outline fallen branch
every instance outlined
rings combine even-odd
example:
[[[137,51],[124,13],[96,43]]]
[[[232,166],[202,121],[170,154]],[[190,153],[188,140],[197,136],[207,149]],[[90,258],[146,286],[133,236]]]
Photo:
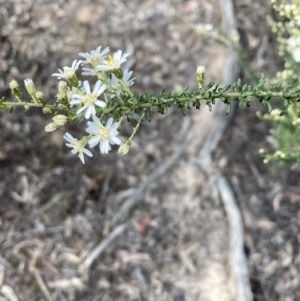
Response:
[[[249,301],[253,299],[250,287],[248,271],[244,251],[244,244],[243,246],[244,239],[243,224],[242,217],[238,208],[232,191],[230,187],[225,178],[218,174],[216,181],[220,197],[224,205],[229,225],[230,237],[230,253],[229,255],[233,279],[234,280],[237,298],[238,301]]]
[[[121,224],[123,225],[120,225],[116,228],[98,245],[87,255],[83,263],[83,269],[86,269],[90,267],[95,260],[95,259],[99,258],[104,251],[121,235],[122,235],[126,228],[126,224]]]

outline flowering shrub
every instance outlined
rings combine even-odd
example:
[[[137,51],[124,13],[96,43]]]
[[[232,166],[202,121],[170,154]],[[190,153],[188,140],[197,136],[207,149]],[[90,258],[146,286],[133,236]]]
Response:
[[[285,4],[279,5],[273,0],[271,2],[273,7],[279,14],[281,20],[278,22],[269,17],[268,20],[272,30],[276,34],[280,49],[279,54],[285,59],[285,68],[283,72],[278,72],[276,77],[272,82],[276,84],[281,83],[285,90],[291,90],[291,85],[295,85],[299,84],[298,80],[300,64],[300,0],[293,0],[291,4]],[[272,160],[286,162],[291,162],[298,161],[300,157],[300,107],[298,103],[293,103],[286,112],[285,116],[279,116],[277,109],[265,114],[258,113],[258,117],[265,120],[270,121],[274,124],[275,129],[271,129],[271,133],[277,151],[270,153],[263,149],[260,150],[260,154],[264,157],[264,162],[267,163]]]
[[[247,84],[241,85],[241,81],[220,87],[212,82],[205,85],[205,66],[198,66],[196,73],[196,78],[199,87],[198,91],[189,91],[187,87],[181,92],[165,95],[164,89],[156,96],[149,92],[135,96],[130,88],[134,83],[135,78],[132,78],[132,71],[122,69],[122,64],[126,61],[129,54],[124,53],[120,50],[112,54],[108,47],[102,50],[100,45],[96,50],[86,53],[78,53],[82,60],[74,60],[71,67],[67,66],[52,75],[60,80],[58,84],[58,92],[52,104],[46,102],[44,95],[41,91],[37,91],[31,79],[25,79],[25,87],[31,99],[23,102],[19,84],[14,79],[10,84],[10,89],[16,101],[6,101],[3,97],[0,101],[0,109],[8,109],[12,112],[13,108],[17,106],[23,106],[26,111],[33,107],[40,107],[44,113],[53,115],[52,122],[45,127],[46,132],[54,131],[70,123],[75,123],[81,119],[87,119],[86,135],[79,139],[65,132],[64,138],[72,153],[77,154],[81,161],[85,163],[84,155],[91,157],[92,153],[87,147],[92,148],[98,145],[101,153],[106,154],[112,150],[111,145],[119,145],[119,152],[123,155],[129,151],[132,141],[142,121],[146,118],[150,121],[152,114],[156,111],[161,114],[165,114],[170,106],[177,105],[184,115],[192,106],[200,110],[201,102],[206,104],[210,111],[218,98],[227,106],[226,114],[230,114],[232,101],[237,101],[240,107],[245,104],[249,107],[253,98],[257,98],[268,111],[272,112],[271,98],[281,99],[283,103],[279,116],[285,115],[291,105],[300,101],[300,85],[298,84],[293,88],[288,86],[280,92],[280,84],[276,84],[268,89],[264,88],[266,81],[262,74],[259,83],[253,86]],[[122,141],[118,136],[120,126],[125,119],[130,120],[133,114],[139,114],[139,117],[131,135]],[[94,76],[98,78],[95,84],[92,88],[88,80],[80,81],[77,76],[80,69],[82,76]]]

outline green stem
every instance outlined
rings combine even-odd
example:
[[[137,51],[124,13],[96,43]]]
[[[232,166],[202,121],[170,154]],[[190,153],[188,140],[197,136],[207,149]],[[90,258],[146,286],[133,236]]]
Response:
[[[133,111],[137,109],[146,109],[150,108],[154,106],[164,105],[177,104],[183,103],[192,99],[189,95],[185,97],[171,97],[167,99],[160,99],[150,103],[150,102],[146,103],[146,102],[133,105],[126,106],[126,105],[122,106],[112,109],[103,109],[103,114],[107,114],[113,111],[117,111],[121,112],[126,111]],[[268,92],[263,92],[259,91],[257,92],[243,92],[218,93],[214,94],[213,99],[219,99],[221,98],[238,100],[242,93],[243,97],[250,96],[260,98],[270,97],[275,98],[281,98],[296,99],[300,99],[300,94],[293,94],[285,97],[283,92],[273,92],[271,96]],[[207,93],[205,94],[195,93],[191,96],[196,100],[205,100],[212,99],[212,96]]]
[[[122,104],[119,106],[114,108],[104,109],[102,110],[102,114],[108,114],[113,112],[126,113],[141,109],[148,109],[152,107],[163,105],[173,105],[191,101],[191,99],[198,100],[213,100],[222,98],[228,100],[232,99],[237,101],[241,95],[245,98],[250,96],[252,97],[256,97],[260,99],[267,98],[284,98],[292,100],[296,99],[300,99],[300,94],[296,93],[291,95],[284,95],[287,93],[281,92],[271,92],[273,93],[259,91],[255,92],[238,92],[220,93],[216,93],[212,95],[208,93],[203,94],[199,92],[194,92],[187,96],[178,97],[175,95],[169,97],[171,98],[164,99],[160,98],[156,99],[152,97],[151,101],[145,102],[141,102],[137,104]],[[10,108],[16,106],[21,106],[47,108],[58,111],[61,110],[65,110],[65,108],[61,108],[53,105],[45,105],[37,103],[27,102],[1,102],[1,105],[5,106],[5,108]]]
[[[58,107],[53,105],[44,105],[39,103],[27,102],[1,102],[1,104],[5,105],[6,108],[10,108],[16,106],[21,106],[36,107],[45,108],[43,107],[49,108],[53,110],[58,110],[62,109]]]
[[[140,125],[142,120],[143,120],[145,113],[144,111],[140,118],[136,126],[135,126],[131,135],[129,138],[130,142],[132,140],[136,133],[139,128]]]

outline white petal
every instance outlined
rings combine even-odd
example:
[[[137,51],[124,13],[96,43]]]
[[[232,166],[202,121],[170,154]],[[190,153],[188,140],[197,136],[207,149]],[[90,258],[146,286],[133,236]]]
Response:
[[[93,121],[94,121],[96,125],[100,126],[104,126],[102,124],[97,116],[93,116]]]
[[[81,60],[76,61],[78,60],[74,60],[72,64],[72,68],[75,72],[76,69],[77,71],[79,64],[80,66]]]
[[[88,143],[94,145],[94,144],[98,144],[99,142],[100,136],[98,135],[96,136],[94,136],[89,139]]]
[[[97,71],[95,69],[89,68],[82,68],[83,71],[86,71],[81,73],[83,74],[81,75],[90,75],[94,76],[97,75]]]
[[[87,105],[85,105],[78,110],[77,111],[76,113],[79,114],[87,108]]]
[[[104,83],[100,88],[100,90],[99,88],[96,95],[98,96],[104,92],[107,87]]]
[[[106,71],[111,70],[111,67],[107,65],[98,65],[95,69],[98,71]]]
[[[89,143],[89,147],[91,148],[95,147],[98,143],[98,141],[93,141],[95,142]]]
[[[87,53],[80,52],[79,54],[78,52],[78,55],[83,57],[87,59],[90,55]]]
[[[85,119],[89,119],[90,118],[92,113],[92,109],[93,107],[92,106],[88,106],[85,113]]]
[[[93,95],[95,92],[96,94],[99,89],[101,85],[101,81],[99,80],[98,80],[95,85],[93,91]]]
[[[97,125],[94,124],[96,123],[91,122],[87,129],[85,130],[89,133],[93,133],[98,134],[99,132]]]
[[[117,129],[119,127],[119,123],[117,122],[115,122],[110,128],[111,131],[113,131]]]
[[[64,75],[61,73],[56,73],[52,74],[52,76],[62,77]]]
[[[100,54],[100,53],[102,46],[98,46],[95,51],[93,49],[92,53],[96,54]]]
[[[92,129],[91,127],[87,127],[89,128],[86,128],[86,132],[90,134],[96,134],[94,135],[98,134],[98,130]]]
[[[119,61],[121,60],[122,52],[123,51],[119,50],[113,54],[113,57]]]
[[[107,154],[108,152],[108,141],[106,140],[102,141],[100,143],[100,149],[103,154]]]
[[[88,81],[86,79],[83,83],[83,84],[85,91],[86,94],[90,93],[90,86]]]
[[[106,126],[107,129],[111,129],[110,128],[113,122],[113,118],[109,118],[107,121]]]
[[[102,57],[103,56],[109,52],[109,47],[106,47],[101,53]]]
[[[116,130],[111,130],[110,128],[110,136],[116,136],[120,133]]]
[[[102,108],[105,108],[106,107],[106,103],[104,101],[96,100],[95,103],[96,105]]]
[[[79,94],[73,94],[72,97],[76,99],[80,99],[80,100],[84,98],[84,96]]]
[[[111,137],[109,138],[110,142],[111,140],[115,143],[114,144],[120,145],[121,144],[121,140],[117,137],[113,136],[115,137]]]
[[[85,162],[83,153],[81,153],[80,152],[79,157],[81,160],[84,165],[85,163]]]
[[[74,140],[73,136],[67,132],[66,134],[65,132],[64,139],[70,142],[73,142]]]
[[[121,57],[120,60],[120,64],[121,64],[127,60],[128,59],[126,59],[129,54],[128,53],[124,53]]]
[[[81,103],[81,101],[79,100],[71,100],[70,103],[71,106],[76,105]]]
[[[95,106],[92,106],[92,109],[91,113],[92,115],[96,115],[96,111]]]
[[[90,157],[94,156],[93,155],[90,151],[84,148],[83,151],[84,153]]]

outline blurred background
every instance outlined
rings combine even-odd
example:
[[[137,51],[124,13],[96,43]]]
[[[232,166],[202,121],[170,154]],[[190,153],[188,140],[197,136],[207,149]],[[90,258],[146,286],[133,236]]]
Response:
[[[228,221],[222,204],[195,163],[205,136],[214,121],[203,104],[201,111],[191,110],[185,118],[175,106],[165,115],[154,114],[152,122],[144,121],[127,156],[119,156],[116,149],[105,156],[94,150],[94,156],[83,165],[66,147],[63,136],[66,131],[79,138],[85,130],[85,121],[47,134],[43,129],[52,119],[33,108],[26,113],[18,107],[10,115],[6,110],[0,113],[0,300],[86,300],[96,301],[105,300],[237,300],[230,275]],[[31,77],[38,90],[42,90],[49,104],[57,93],[57,80],[50,75],[79,58],[78,52],[89,52],[99,46],[110,47],[112,52],[120,49],[130,54],[124,67],[134,71],[135,83],[132,89],[135,94],[151,91],[157,94],[166,86],[166,91],[181,91],[186,85],[192,90],[197,89],[195,71],[198,65],[205,65],[207,81],[222,82],[228,49],[207,35],[199,34],[199,28],[219,29],[223,20],[223,1],[145,0],[120,1],[88,0],[82,1],[0,0],[0,96],[10,100],[9,81],[16,79],[24,91],[23,80]],[[264,166],[257,151],[268,142],[269,125],[257,119],[254,113],[261,107],[254,103],[249,109],[239,109],[233,113],[230,123],[213,155],[213,165],[220,168],[229,181],[243,218],[245,254],[249,271],[249,279],[254,300],[291,301],[300,299],[299,258],[300,195],[299,171],[288,166],[282,167],[278,165]],[[272,77],[282,68],[283,62],[278,56],[278,45],[265,20],[266,15],[273,14],[268,1],[256,0],[233,1],[235,17],[241,45],[249,64],[256,74]],[[186,135],[192,135],[193,139],[160,178],[148,185],[141,186],[180,149]],[[143,191],[138,202],[120,224],[118,217],[139,189]],[[123,126],[121,135],[125,137],[131,134],[134,121]],[[238,76],[244,81],[250,81],[242,68]]]

